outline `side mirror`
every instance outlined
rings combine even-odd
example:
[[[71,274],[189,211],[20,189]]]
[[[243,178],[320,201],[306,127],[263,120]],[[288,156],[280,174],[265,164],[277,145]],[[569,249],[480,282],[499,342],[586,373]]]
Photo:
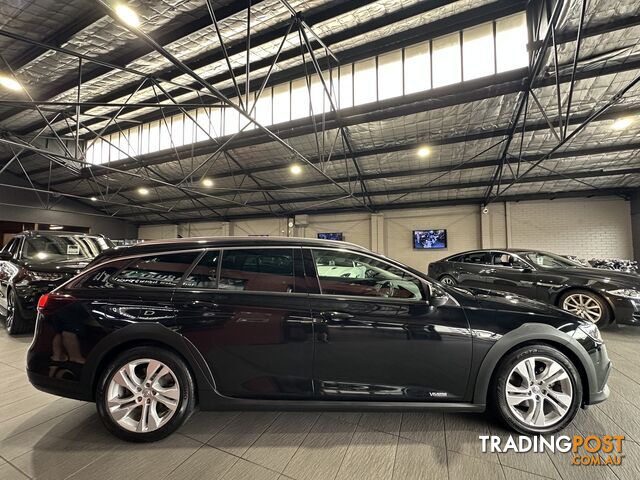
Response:
[[[524,273],[531,273],[533,272],[532,268],[528,267],[526,267],[514,266],[513,268],[519,272]]]
[[[444,305],[449,301],[449,297],[447,293],[443,291],[438,288],[431,288],[429,300],[429,306],[437,308]]]

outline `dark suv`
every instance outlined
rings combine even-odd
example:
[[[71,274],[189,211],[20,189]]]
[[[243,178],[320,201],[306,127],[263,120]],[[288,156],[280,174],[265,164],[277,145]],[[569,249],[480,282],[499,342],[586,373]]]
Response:
[[[27,332],[32,329],[36,315],[36,305],[39,297],[80,272],[95,257],[106,249],[112,247],[111,241],[102,236],[71,232],[55,231],[25,231],[11,239],[0,252],[0,312],[6,316],[5,325],[10,334],[18,334]]]
[[[36,332],[27,360],[29,380],[38,388],[55,394],[95,402],[104,424],[114,434],[132,441],[152,441],[170,434],[189,417],[197,401],[203,409],[244,408],[333,409],[435,409],[483,411],[488,403],[515,431],[546,434],[562,428],[573,419],[579,407],[607,399],[610,362],[597,326],[558,309],[519,297],[447,287],[428,279],[423,273],[355,245],[327,240],[219,237],[146,243],[102,254],[82,273],[39,300]]]

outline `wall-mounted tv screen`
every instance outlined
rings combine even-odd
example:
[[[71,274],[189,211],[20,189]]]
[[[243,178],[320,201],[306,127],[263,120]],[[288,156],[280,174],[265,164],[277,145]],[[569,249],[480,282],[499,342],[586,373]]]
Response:
[[[413,241],[414,249],[443,249],[447,247],[447,233],[446,229],[434,229],[430,230],[413,230]]]
[[[334,240],[343,241],[343,234],[344,233],[341,232],[337,233],[318,233],[316,238],[321,239]]]

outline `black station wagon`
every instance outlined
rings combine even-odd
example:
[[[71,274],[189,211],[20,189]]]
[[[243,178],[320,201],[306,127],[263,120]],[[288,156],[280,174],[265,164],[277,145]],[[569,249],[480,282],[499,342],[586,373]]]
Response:
[[[442,285],[418,271],[356,245],[336,241],[283,238],[218,238],[149,242],[102,253],[81,273],[39,300],[36,333],[27,358],[29,380],[38,388],[55,394],[95,402],[106,428],[120,437],[135,441],[153,441],[168,435],[186,421],[197,404],[203,409],[440,409],[481,412],[489,405],[514,430],[526,433],[549,433],[567,426],[581,406],[604,401],[608,395],[607,379],[611,366],[597,326],[561,310],[519,296]]]

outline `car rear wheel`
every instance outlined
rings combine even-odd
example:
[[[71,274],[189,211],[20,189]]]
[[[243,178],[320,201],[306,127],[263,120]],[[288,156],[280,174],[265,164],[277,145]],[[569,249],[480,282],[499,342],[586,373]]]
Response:
[[[564,293],[560,299],[559,304],[561,308],[582,318],[587,321],[594,323],[599,327],[603,327],[609,324],[611,320],[611,315],[608,306],[600,296],[589,291],[583,290],[575,290]]]
[[[582,397],[582,385],[580,377],[573,363],[561,351],[546,345],[531,345],[519,349],[507,355],[498,368],[495,385],[496,386],[494,402],[498,415],[509,427],[523,434],[546,434],[561,430],[571,422],[577,413]]]
[[[7,300],[7,313],[5,321],[5,325],[8,333],[11,335],[15,335],[27,333],[31,327],[30,323],[21,313],[18,303],[18,299],[13,289],[8,291]]]
[[[195,395],[193,379],[185,362],[176,354],[158,347],[136,347],[121,354],[106,368],[100,380],[96,394],[97,409],[104,424],[111,433],[125,440],[139,442],[149,442],[164,438],[181,426],[192,414],[195,404]]]
[[[440,282],[445,285],[451,286],[455,286],[459,283],[452,276],[448,275],[444,275],[440,278]]]

